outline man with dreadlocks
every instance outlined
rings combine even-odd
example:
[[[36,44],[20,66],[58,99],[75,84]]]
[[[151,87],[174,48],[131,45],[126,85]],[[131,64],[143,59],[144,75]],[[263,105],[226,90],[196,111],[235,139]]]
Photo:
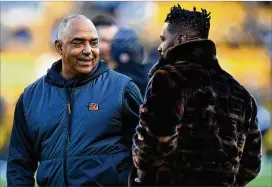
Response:
[[[247,90],[242,86],[230,75],[221,68],[216,57],[216,48],[214,42],[208,39],[210,24],[210,15],[204,8],[199,13],[195,8],[191,11],[183,9],[179,5],[171,8],[171,12],[167,16],[161,32],[161,43],[158,49],[161,55],[160,61],[150,70],[150,81],[148,85],[144,103],[140,110],[140,122],[136,129],[132,151],[135,169],[130,176],[130,185],[197,186],[244,186],[259,174],[261,162],[261,135],[258,127],[256,102]]]

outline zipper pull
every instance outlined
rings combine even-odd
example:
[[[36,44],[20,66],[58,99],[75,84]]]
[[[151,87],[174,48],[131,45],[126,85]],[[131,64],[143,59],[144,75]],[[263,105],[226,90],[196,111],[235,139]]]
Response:
[[[68,112],[70,116],[71,114],[71,106],[69,102],[68,104]]]

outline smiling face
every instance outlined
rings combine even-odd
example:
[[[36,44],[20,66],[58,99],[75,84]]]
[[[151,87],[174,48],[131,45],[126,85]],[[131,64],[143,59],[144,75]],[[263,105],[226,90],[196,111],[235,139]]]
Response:
[[[89,73],[95,67],[97,63],[99,58],[98,39],[98,35],[95,27],[91,21],[86,18],[82,17],[78,17],[69,21],[68,26],[63,30],[63,35],[60,40],[55,40],[55,46],[60,55],[62,55],[62,75],[66,78],[71,78]]]

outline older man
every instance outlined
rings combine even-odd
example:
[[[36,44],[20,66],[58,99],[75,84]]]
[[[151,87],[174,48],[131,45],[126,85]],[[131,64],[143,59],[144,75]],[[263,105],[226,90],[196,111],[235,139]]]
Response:
[[[92,22],[83,15],[73,15],[64,19],[59,27],[58,39],[55,43],[56,50],[62,56],[61,60],[54,63],[47,74],[26,88],[20,97],[16,106],[7,167],[7,174],[8,186],[35,186],[34,174],[38,165],[37,182],[40,186],[88,186],[126,185],[128,175],[131,169],[132,163],[131,153],[132,137],[138,118],[139,106],[142,102],[140,91],[130,78],[110,70],[104,61],[99,60],[99,41],[96,29]]]

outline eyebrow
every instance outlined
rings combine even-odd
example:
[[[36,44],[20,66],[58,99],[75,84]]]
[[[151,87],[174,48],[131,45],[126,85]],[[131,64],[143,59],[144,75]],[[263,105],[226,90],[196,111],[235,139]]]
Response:
[[[160,34],[160,39],[163,40],[165,39],[165,37],[161,35]]]
[[[76,37],[71,40],[73,41],[85,41],[87,39],[84,38]],[[98,38],[93,38],[89,41],[98,41]]]
[[[94,38],[92,39],[90,40],[92,41],[98,41],[98,38]]]

